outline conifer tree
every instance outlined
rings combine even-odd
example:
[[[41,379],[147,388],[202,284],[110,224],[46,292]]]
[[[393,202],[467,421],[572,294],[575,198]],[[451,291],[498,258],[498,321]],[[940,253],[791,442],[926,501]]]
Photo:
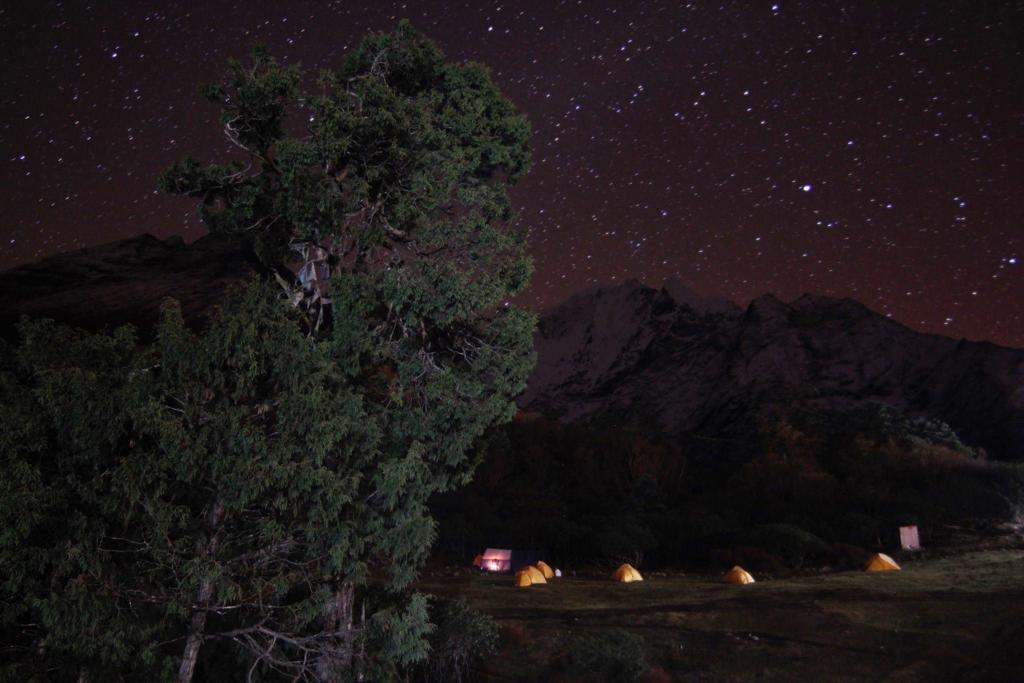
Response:
[[[383,679],[425,655],[426,602],[409,589],[434,537],[426,498],[468,482],[476,464],[473,445],[486,428],[509,419],[533,362],[533,317],[505,303],[526,284],[530,269],[522,233],[511,229],[508,187],[528,169],[528,126],[479,65],[447,63],[435,45],[403,22],[393,34],[369,35],[338,70],[323,73],[311,94],[298,67],[282,67],[263,50],[231,66],[227,81],[205,92],[223,108],[224,135],[246,155],[243,162],[209,166],[187,158],[163,174],[163,188],[200,199],[200,213],[211,232],[241,235],[277,273],[277,283],[257,283],[227,300],[220,316],[204,330],[189,330],[174,304],[165,307],[153,346],[140,347],[130,330],[93,336],[46,323],[24,324],[22,344],[0,373],[5,425],[17,434],[0,440],[5,470],[16,474],[2,489],[0,569],[5,571],[3,628],[22,647],[19,667],[39,664],[70,679],[156,672],[186,682],[201,667],[221,663],[227,645],[250,672],[308,680]],[[27,497],[48,502],[29,513],[20,505]]]

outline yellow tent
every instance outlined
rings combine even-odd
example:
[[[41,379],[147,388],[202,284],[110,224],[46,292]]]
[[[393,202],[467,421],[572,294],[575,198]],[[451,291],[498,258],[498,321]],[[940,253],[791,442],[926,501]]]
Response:
[[[537,567],[531,566],[527,566],[522,570],[528,572],[531,579],[533,583],[538,584],[543,584],[547,583],[546,579],[543,573]]]
[[[514,579],[514,584],[518,587],[526,587],[535,584],[546,584],[544,576],[536,567],[530,566],[525,566],[516,573]]]
[[[547,579],[553,578],[555,576],[554,572],[550,566],[543,561],[538,561],[535,566],[543,575]]]
[[[865,571],[872,572],[899,571],[902,570],[897,563],[889,556],[883,553],[878,553],[871,557],[865,567]]]
[[[642,575],[628,563],[620,566],[613,574],[613,580],[620,582],[626,582],[643,581]]]
[[[735,566],[723,576],[723,581],[727,583],[736,584],[745,584],[754,583],[755,581],[751,574],[739,566]]]

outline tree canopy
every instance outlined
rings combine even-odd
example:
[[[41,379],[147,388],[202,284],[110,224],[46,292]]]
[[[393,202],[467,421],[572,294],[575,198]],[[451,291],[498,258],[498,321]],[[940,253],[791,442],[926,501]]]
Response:
[[[300,92],[301,72],[295,67],[282,67],[263,50],[256,50],[248,63],[232,62],[227,82],[207,87],[205,93],[222,107],[225,136],[248,155],[244,162],[204,165],[188,157],[168,170],[160,180],[165,189],[201,199],[200,215],[211,231],[252,235],[265,258],[273,262],[285,260],[289,248],[301,256],[300,276],[308,303],[314,303],[326,273],[342,275],[334,287],[375,289],[373,300],[390,303],[389,319],[407,337],[434,323],[446,326],[499,305],[524,286],[531,271],[522,233],[508,229],[511,208],[506,188],[529,169],[528,123],[502,95],[482,65],[447,63],[436,46],[403,22],[394,34],[368,36],[339,70],[320,73],[316,95]],[[286,136],[286,114],[293,109],[301,112],[302,137]]]
[[[205,329],[189,329],[173,301],[165,307],[152,344],[140,344],[132,328],[94,335],[43,321],[23,322],[20,345],[0,355],[0,455],[7,476],[0,486],[0,570],[9,677],[90,680],[148,677],[191,679],[197,671],[241,670],[258,679],[340,680],[349,677],[385,678],[426,655],[427,602],[409,588],[436,534],[426,499],[468,482],[478,459],[475,443],[488,427],[508,420],[533,364],[533,317],[506,302],[526,284],[531,269],[522,232],[512,229],[508,187],[528,169],[528,126],[480,65],[448,63],[435,45],[403,21],[394,33],[369,35],[337,70],[322,73],[309,93],[301,69],[279,65],[264,49],[230,66],[226,80],[204,90],[221,108],[225,136],[244,153],[244,160],[212,165],[185,158],[162,175],[164,189],[200,199],[200,214],[211,232],[239,234],[277,271],[276,282],[256,282],[228,297],[219,315]]]

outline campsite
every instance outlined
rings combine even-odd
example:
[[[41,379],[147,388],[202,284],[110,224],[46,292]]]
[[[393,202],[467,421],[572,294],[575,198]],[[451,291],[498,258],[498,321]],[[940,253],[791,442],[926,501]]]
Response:
[[[878,573],[861,571],[807,572],[775,577],[758,577],[756,584],[726,585],[714,571],[646,573],[642,582],[617,583],[595,569],[524,589],[515,587],[510,575],[437,567],[425,574],[419,588],[447,598],[459,597],[496,620],[501,632],[501,650],[483,664],[482,678],[495,681],[574,680],[564,674],[561,664],[579,639],[624,631],[641,637],[650,668],[643,680],[960,680],[969,681],[1012,680],[1018,668],[1016,646],[1024,636],[1024,542],[1016,536],[961,541],[954,546],[900,559],[903,571]]]
[[[5,181],[0,232],[0,683],[380,683],[760,681],[1024,681],[1024,100],[1024,2],[446,2],[17,2],[0,4],[0,30],[10,77],[0,104]]]

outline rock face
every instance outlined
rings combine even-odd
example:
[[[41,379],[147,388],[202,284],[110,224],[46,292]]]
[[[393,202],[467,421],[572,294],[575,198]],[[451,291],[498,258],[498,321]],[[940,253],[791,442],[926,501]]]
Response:
[[[519,403],[524,409],[567,422],[610,421],[644,426],[670,436],[693,435],[710,439],[750,436],[757,417],[774,407],[847,408],[874,401],[888,404],[912,414],[928,415],[948,423],[967,444],[984,447],[994,457],[1024,461],[1024,350],[917,333],[851,300],[807,295],[787,304],[768,294],[753,301],[745,310],[727,301],[700,298],[674,281],[657,290],[633,281],[614,288],[597,288],[578,293],[542,317],[536,337],[539,364]]]
[[[180,238],[164,241],[149,235],[132,238],[57,256],[0,273],[0,334],[9,339],[15,336],[14,326],[22,315],[51,318],[91,330],[131,322],[145,331],[153,326],[164,298],[172,297],[180,301],[186,320],[198,321],[217,304],[228,286],[243,282],[261,269],[255,255],[243,244],[230,238],[209,235],[187,246]]]

